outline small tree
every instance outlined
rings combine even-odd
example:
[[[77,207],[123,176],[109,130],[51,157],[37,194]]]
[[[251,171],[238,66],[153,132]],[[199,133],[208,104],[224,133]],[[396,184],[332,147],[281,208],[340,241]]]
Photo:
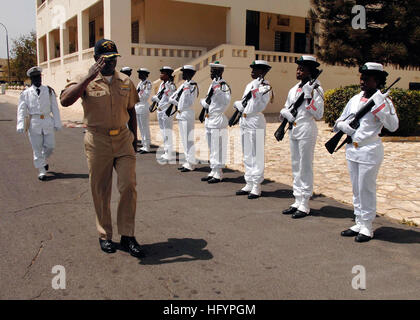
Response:
[[[11,51],[11,71],[18,81],[23,82],[27,77],[26,73],[28,69],[32,67],[37,65],[37,57],[36,34],[33,30],[29,35],[24,35],[18,38],[13,40]]]
[[[381,1],[373,0],[339,0],[335,1],[323,0],[311,0],[312,7],[308,16],[320,25],[319,31],[316,35],[321,42],[316,47],[318,51],[317,56],[324,62],[330,64],[340,63],[349,66],[359,66],[368,61],[372,61],[402,66],[420,66],[420,0]],[[352,13],[352,9],[356,4],[364,7],[366,14],[366,29],[354,29],[351,24],[356,15]]]

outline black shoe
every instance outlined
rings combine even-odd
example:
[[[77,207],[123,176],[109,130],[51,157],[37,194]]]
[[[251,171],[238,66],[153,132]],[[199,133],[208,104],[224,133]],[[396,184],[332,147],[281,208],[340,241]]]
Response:
[[[307,216],[308,216],[308,214],[302,211],[298,210],[292,215],[293,220],[294,219],[298,219],[303,218]]]
[[[236,192],[236,195],[239,196],[245,195],[249,195],[250,192],[241,190],[240,190]]]
[[[181,171],[182,169],[183,171],[184,167],[178,167],[180,168],[176,168]]]
[[[115,253],[116,251],[115,245],[114,244],[111,240],[107,240],[99,239],[100,246],[102,250],[103,251],[107,253]]]
[[[261,196],[256,194],[250,193],[249,192],[248,199],[252,199],[250,200],[255,199],[257,199]]]
[[[46,181],[47,180],[47,176],[45,175],[39,175],[38,178],[40,181]]]
[[[363,242],[367,242],[371,240],[373,238],[368,236],[367,236],[360,233],[355,237],[355,242],[359,242],[359,243]]]
[[[191,172],[194,171],[186,168],[183,168],[179,170],[181,171],[179,172]]]
[[[210,176],[207,176],[202,178],[201,177],[201,181],[205,182],[210,180],[214,177]]]
[[[286,215],[292,214],[296,212],[297,210],[297,208],[295,207],[289,207],[289,208],[283,211],[282,213]]]
[[[359,233],[354,231],[350,229],[348,229],[346,230],[341,232],[341,236],[346,237],[354,237],[358,235]]]
[[[128,251],[132,256],[136,257],[140,257],[144,256],[143,251],[142,251],[140,246],[137,242],[135,238],[136,237],[121,236],[121,239],[120,244],[123,250]]]
[[[214,184],[222,182],[221,181],[221,179],[213,178],[211,178],[208,182],[210,184]]]
[[[47,163],[44,167],[47,172],[49,170],[49,166]]]

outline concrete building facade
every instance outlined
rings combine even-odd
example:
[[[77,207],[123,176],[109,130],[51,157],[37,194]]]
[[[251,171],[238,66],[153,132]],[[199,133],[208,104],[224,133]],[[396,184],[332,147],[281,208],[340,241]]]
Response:
[[[296,67],[295,60],[303,53],[316,55],[314,48],[316,40],[311,37],[311,24],[306,17],[310,6],[310,0],[120,0],[37,0],[37,30],[38,64],[44,68],[44,81],[60,92],[68,80],[79,74],[87,74],[89,68],[93,63],[93,47],[96,41],[102,38],[106,38],[114,40],[122,57],[118,61],[118,67],[129,66],[135,70],[142,66],[151,69],[150,79],[157,91],[160,66],[169,65],[176,69],[175,78],[177,86],[181,81],[179,68],[186,64],[194,64],[198,70],[195,78],[201,89],[200,97],[205,95],[210,82],[209,75],[209,63],[218,60],[227,66],[224,77],[231,85],[234,101],[242,96],[245,85],[251,80],[249,65],[254,59],[266,59],[273,67],[267,78],[272,84],[275,94],[275,100],[267,109],[268,113],[278,112],[284,103],[288,91],[296,82],[295,75]],[[334,88],[338,86],[358,83],[358,73],[356,68],[348,68],[340,66],[322,66],[324,72],[320,79],[325,89]],[[399,87],[408,88],[409,82],[420,82],[420,73],[418,69],[402,70],[391,67],[386,67],[392,78],[405,73]],[[132,80],[137,84],[137,74],[133,73]],[[197,100],[196,107],[197,112],[201,109]]]

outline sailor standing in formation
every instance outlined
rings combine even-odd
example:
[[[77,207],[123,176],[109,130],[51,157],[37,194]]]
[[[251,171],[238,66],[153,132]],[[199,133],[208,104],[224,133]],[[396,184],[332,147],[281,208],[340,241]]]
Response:
[[[309,201],[313,193],[313,161],[316,141],[318,133],[317,125],[315,120],[320,120],[323,116],[324,108],[323,91],[318,80],[311,85],[309,81],[317,76],[319,64],[314,57],[304,55],[295,62],[298,64],[296,75],[297,80],[301,80],[289,92],[285,105],[280,114],[282,118],[286,118],[292,125],[289,133],[293,178],[293,194],[295,198],[295,202],[287,209],[283,211],[283,214],[291,214],[294,219],[306,217],[310,212]],[[297,115],[293,115],[290,111],[291,107],[302,93],[304,94],[304,101],[297,111]]]
[[[149,110],[150,107],[148,102],[152,89],[152,84],[147,78],[150,73],[148,69],[144,68],[141,68],[137,70],[140,81],[137,86],[137,91],[139,98],[139,102],[135,106],[138,125],[141,134],[142,140],[142,146],[139,151],[141,154],[150,152],[151,136],[150,132],[149,117],[150,119]]]
[[[152,97],[152,102],[157,103],[157,116],[160,129],[164,145],[164,152],[162,156],[158,159],[160,163],[168,162],[172,161],[174,157],[173,152],[173,137],[172,133],[173,127],[173,116],[166,115],[166,111],[170,105],[169,100],[172,95],[176,90],[176,86],[173,82],[174,78],[172,76],[174,70],[170,66],[165,66],[160,69],[161,73],[160,78],[162,81],[158,91],[158,94]],[[155,111],[152,108],[151,112]]]
[[[194,66],[190,65],[186,65],[181,69],[182,73],[182,77],[185,81],[182,85],[169,99],[169,104],[175,106],[178,112],[176,116],[178,123],[181,140],[183,145],[185,161],[183,165],[179,170],[182,172],[189,172],[195,170],[196,161],[195,157],[194,138],[195,114],[194,108],[192,106],[199,93],[198,85],[192,79],[196,72]]]
[[[383,64],[368,62],[359,69],[361,74],[360,79],[361,92],[350,99],[341,115],[337,120],[334,128],[335,132],[339,130],[352,137],[353,143],[346,146],[346,155],[353,191],[353,200],[355,219],[356,224],[349,229],[342,232],[341,235],[347,237],[355,237],[355,242],[366,242],[373,238],[373,232],[372,223],[376,215],[376,181],[379,169],[384,157],[384,148],[379,135],[383,127],[394,133],[398,128],[399,122],[392,101],[379,91],[385,86],[388,73],[383,70]],[[360,121],[360,126],[354,130],[349,124],[353,119],[353,115],[370,100],[374,100],[375,106]]]
[[[242,114],[239,122],[240,126],[245,174],[246,186],[235,193],[238,195],[248,195],[248,199],[256,199],[260,197],[261,193],[261,184],[264,179],[265,156],[264,152],[266,121],[263,112],[272,97],[271,88],[268,82],[264,77],[272,67],[264,60],[256,60],[250,66],[252,69],[251,76],[254,80],[247,85],[242,100],[234,102],[234,107]]]
[[[223,176],[223,169],[226,164],[228,133],[228,120],[224,113],[227,109],[231,100],[231,91],[226,81],[222,78],[225,66],[216,61],[216,62],[210,64],[210,75],[212,82],[208,91],[207,97],[201,100],[201,104],[205,112],[205,124],[206,134],[210,156],[210,165],[211,171],[208,176],[201,179],[202,181],[206,181],[211,184],[222,182]]]
[[[31,80],[31,86],[21,93],[17,110],[17,132],[22,133],[27,130],[33,151],[34,166],[39,170],[38,179],[44,181],[47,179],[46,174],[49,168],[47,160],[51,155],[55,147],[55,131],[61,130],[62,126],[55,92],[51,87],[42,85],[41,67],[32,67],[27,71],[27,75]]]

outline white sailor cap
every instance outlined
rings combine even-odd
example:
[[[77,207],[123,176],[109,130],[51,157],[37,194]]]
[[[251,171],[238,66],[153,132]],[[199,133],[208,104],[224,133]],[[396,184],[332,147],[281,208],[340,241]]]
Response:
[[[121,72],[125,72],[124,71],[128,72],[132,71],[132,68],[128,67],[123,67],[121,70]]]
[[[27,71],[27,75],[28,77],[40,75],[42,72],[42,68],[37,66],[31,68]]]
[[[315,57],[307,55],[303,55],[298,59],[296,60],[296,64],[303,65],[310,65],[315,67],[315,68],[320,66],[320,63],[318,63]]]
[[[256,68],[261,67],[267,69],[271,69],[271,67],[268,63],[267,61],[263,60],[255,60],[255,62],[254,60],[250,66],[252,68]]]
[[[362,73],[381,73],[387,76],[388,74],[384,69],[382,64],[373,62],[368,62],[359,68],[359,72]]]
[[[181,70],[182,71],[186,70],[195,71],[195,67],[192,65],[184,65]]]
[[[169,66],[164,66],[160,69],[160,73],[161,72],[165,71],[170,73],[171,74],[173,73],[174,69]]]
[[[215,63],[211,63],[209,64],[211,68],[225,68],[226,66],[219,63],[221,62],[217,61],[213,62]]]
[[[149,73],[151,72],[146,68],[140,68],[136,71],[140,73],[141,72],[150,74]]]

